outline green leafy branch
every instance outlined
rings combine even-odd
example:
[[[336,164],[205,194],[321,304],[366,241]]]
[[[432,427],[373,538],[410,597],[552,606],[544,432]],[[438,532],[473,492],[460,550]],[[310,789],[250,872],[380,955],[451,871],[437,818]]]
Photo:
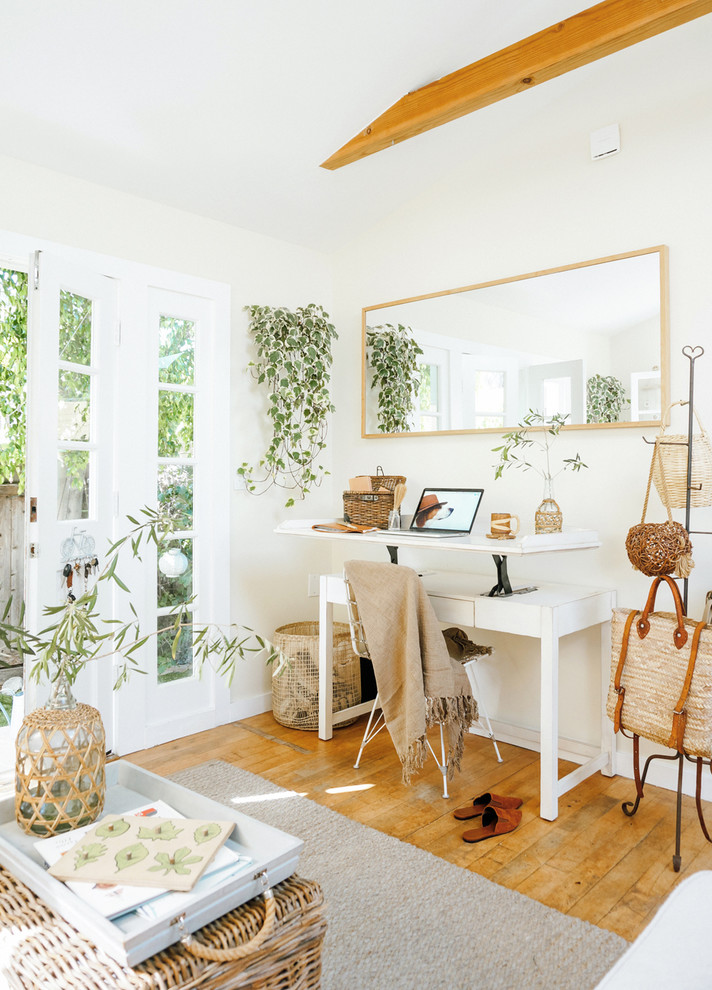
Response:
[[[562,460],[562,466],[558,471],[552,472],[551,449],[567,419],[569,414],[555,414],[549,417],[537,411],[530,409],[527,415],[523,417],[515,430],[503,434],[503,444],[492,449],[500,455],[499,463],[495,466],[495,480],[503,475],[504,470],[512,467],[525,470],[533,470],[546,480],[551,480],[567,469],[578,471],[588,466],[581,460],[579,453]],[[543,457],[543,465],[534,464],[533,456]]]
[[[127,517],[132,526],[128,533],[110,545],[105,565],[92,588],[76,598],[70,594],[62,605],[44,607],[43,614],[52,621],[37,634],[28,633],[24,627],[7,623],[11,602],[7,603],[0,626],[0,641],[23,658],[27,656],[35,658],[30,670],[30,678],[36,682],[46,680],[53,683],[63,675],[72,685],[87,663],[118,656],[121,660],[114,686],[116,690],[125,683],[132,672],[144,673],[136,656],[152,637],[172,631],[172,653],[174,660],[182,636],[192,631],[195,673],[199,675],[207,661],[231,685],[238,659],[245,659],[249,654],[268,650],[267,664],[280,658],[280,653],[266,640],[247,627],[232,624],[227,626],[212,623],[197,627],[189,619],[188,608],[195,600],[194,596],[176,604],[169,614],[174,617],[168,626],[145,634],[141,629],[137,612],[129,598],[132,617],[129,621],[102,617],[97,607],[101,582],[114,582],[123,593],[130,595],[130,590],[116,571],[121,554],[130,548],[132,556],[140,561],[142,549],[153,545],[158,553],[168,543],[174,530],[173,521],[154,509],[146,507],[141,510],[142,519]]]

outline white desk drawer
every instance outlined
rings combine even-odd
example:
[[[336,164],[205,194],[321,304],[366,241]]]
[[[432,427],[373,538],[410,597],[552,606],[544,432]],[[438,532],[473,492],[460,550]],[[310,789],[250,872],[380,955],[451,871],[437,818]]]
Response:
[[[473,601],[469,601],[448,597],[443,597],[430,593],[429,597],[437,617],[442,622],[463,625],[470,627],[474,626],[475,605]]]

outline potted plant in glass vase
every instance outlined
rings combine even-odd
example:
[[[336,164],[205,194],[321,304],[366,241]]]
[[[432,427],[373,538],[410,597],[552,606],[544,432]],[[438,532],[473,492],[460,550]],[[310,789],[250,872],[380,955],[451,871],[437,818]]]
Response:
[[[569,415],[557,414],[549,416],[530,409],[514,430],[503,435],[504,444],[492,449],[500,458],[495,470],[495,479],[500,478],[505,469],[514,467],[524,470],[533,470],[542,477],[544,484],[543,498],[535,513],[535,533],[560,533],[563,523],[563,515],[553,495],[553,480],[567,468],[577,472],[588,466],[582,461],[578,452],[572,457],[564,458],[558,470],[554,469],[551,449]]]
[[[137,655],[151,637],[171,635],[173,658],[179,654],[182,634],[190,637],[196,675],[208,661],[231,684],[237,659],[266,649],[268,664],[279,655],[263,638],[244,626],[193,625],[185,607],[193,602],[192,596],[171,608],[171,623],[149,633],[142,632],[136,611],[128,596],[131,619],[125,621],[101,614],[102,585],[113,582],[126,597],[131,592],[116,572],[121,553],[128,550],[140,561],[142,548],[153,544],[158,555],[170,554],[174,522],[154,509],[143,508],[143,520],[128,516],[132,529],[109,547],[104,567],[99,571],[97,558],[86,563],[97,572],[88,578],[85,590],[75,595],[69,585],[64,603],[44,607],[47,626],[36,635],[8,622],[9,602],[0,624],[0,638],[7,647],[32,660],[28,676],[34,681],[50,683],[50,696],[45,705],[27,714],[17,735],[15,809],[17,822],[27,833],[48,836],[91,823],[103,810],[105,786],[105,738],[101,716],[95,708],[75,701],[72,686],[85,666],[109,658],[121,658],[113,689],[121,688],[133,671],[140,672]]]

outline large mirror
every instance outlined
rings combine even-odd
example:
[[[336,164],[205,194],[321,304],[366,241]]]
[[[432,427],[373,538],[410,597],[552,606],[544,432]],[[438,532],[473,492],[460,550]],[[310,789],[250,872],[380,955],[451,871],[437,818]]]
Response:
[[[668,401],[669,384],[667,290],[667,249],[661,246],[558,268],[367,307],[363,311],[362,435],[366,437],[506,429],[514,427],[531,408],[548,415],[567,414],[567,424],[579,427],[622,426],[641,422],[657,424]]]

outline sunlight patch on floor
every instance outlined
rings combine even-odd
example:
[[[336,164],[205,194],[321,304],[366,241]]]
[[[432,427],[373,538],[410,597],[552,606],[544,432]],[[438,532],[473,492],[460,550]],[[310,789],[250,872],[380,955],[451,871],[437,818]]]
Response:
[[[374,787],[374,784],[358,784],[356,785],[343,786],[341,787],[327,788],[324,793],[331,794],[338,794],[342,793],[363,791]]]
[[[243,804],[264,802],[288,799],[296,797],[307,797],[307,792],[286,791],[281,793],[271,793],[259,795],[255,795],[237,796],[230,799],[230,803],[238,805]]]

